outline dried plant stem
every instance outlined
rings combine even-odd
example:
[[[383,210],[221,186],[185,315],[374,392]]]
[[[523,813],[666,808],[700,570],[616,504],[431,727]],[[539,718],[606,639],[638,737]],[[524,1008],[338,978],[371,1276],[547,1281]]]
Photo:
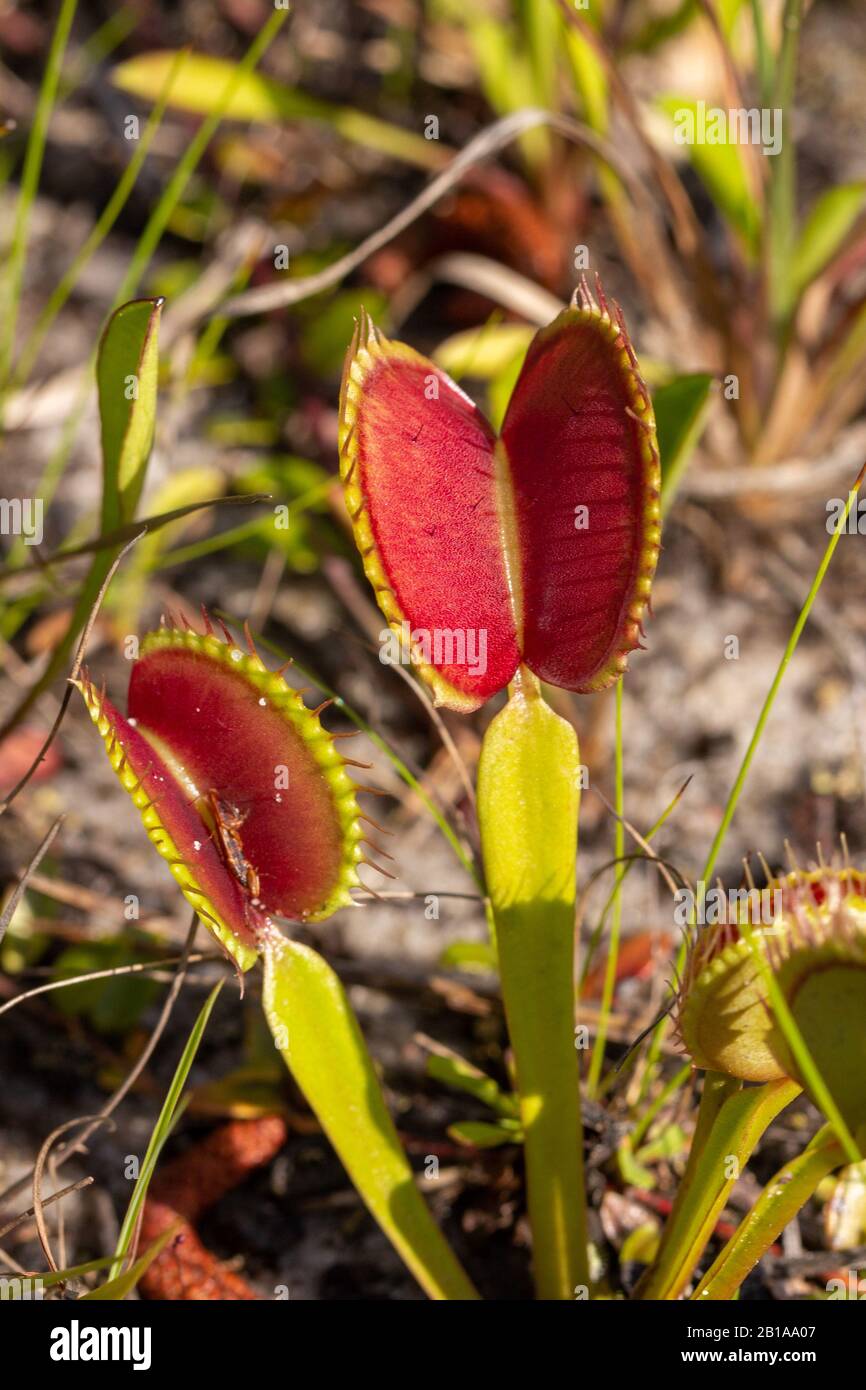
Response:
[[[85,1126],[83,1132],[76,1138],[65,1143],[58,1149],[53,1162],[58,1167],[75,1153],[82,1151],[92,1133],[109,1119],[135,1084],[147,1065],[167,1025],[176,1001],[185,980],[193,943],[198,926],[198,917],[194,913],[180,962],[156,1024],[145,1047],[121,1085],[112,1095],[97,1117],[77,1121]],[[33,1176],[32,1171],[19,1179],[0,1194],[0,1207],[30,1182]]]

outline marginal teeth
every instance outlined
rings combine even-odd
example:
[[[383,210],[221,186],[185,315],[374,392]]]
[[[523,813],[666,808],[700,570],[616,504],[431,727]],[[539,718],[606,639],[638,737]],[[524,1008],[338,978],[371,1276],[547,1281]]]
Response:
[[[866,1016],[866,872],[822,866],[809,872],[798,870],[777,878],[767,873],[768,887],[762,892],[774,894],[772,920],[756,914],[750,897],[731,923],[715,922],[694,929],[677,1005],[677,1035],[697,1066],[752,1082],[788,1077],[810,1090],[810,1074],[790,1037],[792,1023],[833,1099],[853,1129],[866,1121],[866,1072],[852,1060],[863,1054],[863,1021]],[[779,1021],[772,1008],[768,969],[789,1009],[790,1019]],[[749,893],[758,894],[750,877]]]

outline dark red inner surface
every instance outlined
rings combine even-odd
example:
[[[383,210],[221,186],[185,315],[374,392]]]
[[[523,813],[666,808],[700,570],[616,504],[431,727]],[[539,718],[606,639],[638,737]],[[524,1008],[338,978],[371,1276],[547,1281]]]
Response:
[[[451,660],[433,661],[443,677],[480,704],[510,681],[519,661],[495,505],[494,459],[495,434],[481,412],[429,363],[414,363],[395,358],[376,362],[366,378],[356,424],[360,479],[380,560],[399,606],[412,628],[425,630],[433,644],[439,634],[441,656],[448,657],[449,632],[454,634]],[[438,399],[429,399],[432,377],[438,387]],[[481,631],[487,646],[482,664]]]
[[[131,769],[141,781],[142,787],[154,804],[161,823],[174,843],[179,855],[194,877],[220,919],[244,942],[256,946],[253,928],[256,916],[245,910],[245,894],[240,884],[226,869],[216,846],[197,810],[184,795],[175,778],[145,738],[104,698],[101,706],[110,722]]]
[[[203,794],[212,791],[245,818],[235,833],[245,858],[260,876],[260,899],[269,912],[297,919],[319,911],[338,882],[343,862],[343,837],[330,786],[308,749],[286,720],[238,671],[203,655],[183,648],[158,648],[142,656],[134,666],[129,693],[129,713],[164,741]],[[277,785],[286,779],[281,770],[287,769],[288,787]]]
[[[569,690],[587,689],[621,643],[627,603],[633,595],[642,542],[642,480],[645,467],[640,454],[641,430],[626,410],[632,403],[615,347],[599,331],[575,312],[567,312],[534,338],[503,422],[502,436],[511,466],[521,556],[524,660],[542,679]],[[575,529],[576,507],[588,507],[588,529]]]

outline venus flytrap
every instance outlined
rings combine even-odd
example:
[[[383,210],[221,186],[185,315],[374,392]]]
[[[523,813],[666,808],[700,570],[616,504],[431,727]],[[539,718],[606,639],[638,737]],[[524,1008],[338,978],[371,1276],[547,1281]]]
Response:
[[[349,350],[341,395],[341,468],[354,532],[383,612],[439,705],[471,711],[508,686],[509,699],[487,726],[476,788],[484,867],[516,1074],[517,1098],[495,1098],[496,1125],[475,1126],[480,1142],[523,1142],[537,1290],[541,1298],[572,1299],[589,1293],[574,977],[575,865],[581,768],[575,731],[544,700],[542,681],[580,692],[616,683],[639,639],[658,549],[659,475],[652,410],[620,314],[583,284],[570,307],[532,340],[498,434],[442,370],[404,345],[389,343],[364,319]],[[76,682],[117,774],[185,896],[242,975],[263,963],[265,1013],[278,1048],[369,1209],[430,1297],[455,1300],[478,1297],[418,1192],[348,997],[334,971],[314,949],[284,934],[280,922],[316,923],[351,902],[371,842],[347,761],[314,708],[261,660],[247,629],[245,647],[205,615],[203,632],[173,620],[141,639],[124,716],[82,669]],[[676,1011],[679,1038],[707,1079],[687,1167],[656,1257],[637,1290],[638,1298],[676,1298],[686,1290],[737,1176],[774,1117],[804,1089],[825,1112],[831,1127],[768,1190],[699,1287],[698,1297],[728,1297],[786,1219],[834,1166],[858,1160],[866,1134],[866,1054],[861,1056],[866,962],[866,876],[846,867],[770,880],[782,906],[768,932],[746,914],[693,932]],[[109,327],[119,351],[99,373],[108,526],[134,513],[154,430],[157,303],[127,305]],[[469,630],[485,635],[483,664],[455,639]],[[137,390],[121,392],[131,361]]]
[[[677,1032],[694,1065],[707,1070],[701,1111],[689,1161],[657,1258],[642,1280],[639,1297],[675,1299],[687,1286],[734,1180],[773,1117],[804,1089],[830,1122],[801,1156],[774,1179],[698,1288],[695,1298],[728,1298],[827,1173],[847,1162],[859,1162],[866,1134],[866,1035],[862,1026],[866,1004],[866,874],[846,866],[794,872],[769,881],[779,908],[770,927],[752,922],[749,909],[738,919],[694,930],[677,1002]],[[740,1091],[743,1083],[760,1083]]]
[[[390,1118],[379,1081],[345,992],[333,970],[314,950],[283,937],[279,921],[316,922],[351,902],[363,863],[379,867],[364,851],[379,849],[366,831],[376,823],[360,810],[350,765],[319,717],[330,701],[310,710],[300,694],[261,661],[249,632],[243,648],[222,623],[217,631],[205,613],[203,632],[172,619],[140,640],[123,715],[82,669],[75,681],[119,779],[139,811],[146,831],[196,913],[216,938],[241,976],[263,961],[265,1014],[279,1049],[367,1205],[431,1298],[470,1299],[478,1296],[429,1214]],[[112,318],[102,344],[98,374],[105,482],[103,521],[108,528],[129,519],[138,501],[154,429],[157,378],[156,327],[161,304],[143,300],[126,306]],[[136,389],[125,391],[130,374]]]
[[[770,927],[756,927],[748,918],[698,934],[691,949],[681,994],[677,1028],[696,1065],[711,1067],[750,1082],[795,1078],[825,1112],[850,1162],[861,1161],[853,1133],[866,1125],[866,1042],[862,1022],[866,1008],[866,876],[848,867],[836,870],[822,868],[807,874],[798,869],[770,883],[780,907]]]
[[[433,1222],[402,1149],[349,1000],[333,970],[316,951],[284,936],[278,921],[316,922],[352,901],[351,889],[362,886],[358,871],[369,843],[347,765],[315,709],[260,660],[251,641],[244,651],[224,627],[218,636],[206,615],[204,633],[173,623],[145,636],[132,673],[125,717],[83,673],[78,685],[114,769],[140,813],[151,842],[168,863],[180,889],[241,974],[264,963],[264,1009],[277,1046],[371,1212],[431,1298],[474,1299],[474,1290]]]
[[[571,307],[532,340],[498,434],[442,370],[404,345],[389,343],[364,319],[348,352],[341,396],[341,469],[355,535],[383,612],[439,705],[469,712],[508,687],[509,699],[487,726],[479,761],[477,797],[484,870],[516,1076],[516,1098],[495,1098],[496,1125],[474,1127],[481,1142],[523,1142],[537,1290],[541,1298],[569,1299],[589,1294],[574,977],[575,866],[581,769],[576,732],[544,700],[542,681],[580,692],[616,683],[639,639],[658,549],[660,498],[653,414],[620,313],[582,284]],[[314,949],[284,934],[281,922],[316,923],[352,901],[371,842],[349,767],[315,709],[261,660],[247,629],[245,647],[205,615],[203,632],[172,619],[140,641],[124,716],[82,669],[76,681],[117,774],[180,888],[241,975],[263,963],[265,1012],[277,1047],[372,1214],[431,1298],[478,1297],[418,1192],[348,997],[334,971]],[[773,1118],[804,1089],[825,1111],[832,1128],[795,1163],[789,1193],[779,1178],[700,1285],[699,1297],[726,1297],[774,1237],[775,1228],[835,1165],[858,1159],[866,1132],[866,1056],[850,1059],[866,999],[866,876],[846,868],[770,881],[783,906],[767,934],[747,915],[693,933],[677,1007],[678,1035],[707,1078],[685,1174],[656,1257],[636,1293],[641,1298],[676,1298],[686,1290],[736,1178]],[[141,301],[114,316],[106,339],[118,347],[99,372],[108,527],[134,513],[154,432],[158,304]],[[483,649],[457,640],[469,630],[486,635]],[[136,391],[123,392],[133,362]]]
[[[618,680],[640,638],[659,546],[660,482],[653,410],[618,307],[609,307],[598,283],[596,303],[583,280],[570,306],[531,341],[499,434],[440,367],[404,344],[387,341],[363,315],[346,358],[341,395],[340,454],[346,501],[364,567],[392,633],[408,635],[413,664],[438,705],[471,712],[508,685],[511,697],[485,733],[478,772],[478,810],[487,890],[492,904],[506,1016],[516,1064],[537,1288],[541,1298],[570,1299],[588,1292],[578,1064],[574,1033],[575,866],[580,767],[575,730],[545,704],[540,681],[578,692],[598,691]],[[420,635],[486,631],[486,668],[475,670]]]

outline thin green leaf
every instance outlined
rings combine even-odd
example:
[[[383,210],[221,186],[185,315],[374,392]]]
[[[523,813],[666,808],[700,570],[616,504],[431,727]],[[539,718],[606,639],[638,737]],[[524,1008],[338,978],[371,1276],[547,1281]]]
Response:
[[[771,162],[768,233],[765,251],[767,281],[772,319],[778,331],[783,331],[793,302],[792,260],[796,221],[796,180],[795,147],[791,119],[794,101],[799,40],[803,0],[785,0],[781,26],[782,40],[774,72],[773,109],[782,111],[782,138],[781,149]]]
[[[254,70],[288,18],[290,12],[287,8],[274,10],[257,34],[240,63],[227,65],[225,79],[211,95],[207,115],[184,151],[149,218],[140,237],[117,298],[120,302],[135,293],[147,266],[167,227],[193,174],[233,101],[235,93]]]
[[[158,325],[162,300],[141,300],[122,305],[110,318],[101,339],[96,363],[102,438],[103,476],[101,516],[104,531],[128,525],[134,513],[143,484],[154,432],[158,365]],[[121,549],[121,543],[97,551],[80,590],[70,623],[42,674],[5,723],[2,733],[8,733],[63,669],[105,579]]]
[[[449,944],[443,951],[440,957],[440,964],[444,967],[469,972],[476,971],[480,973],[496,972],[498,964],[495,949],[490,942],[456,941]]]
[[[160,299],[142,299],[124,304],[111,315],[100,342],[96,368],[103,461],[102,525],[106,531],[130,521],[141,491],[154,436],[158,377],[158,325],[164,301]]]
[[[716,6],[720,23],[731,57],[735,56],[732,49],[732,43],[735,27],[746,0],[716,0]]]
[[[444,151],[434,141],[353,108],[332,103],[291,88],[258,73],[243,72],[222,114],[226,119],[269,123],[310,119],[327,125],[346,139],[425,169],[441,166]],[[239,67],[228,60],[190,52],[184,54],[170,96],[171,106],[196,114],[209,115],[215,110],[215,98]],[[110,77],[116,86],[145,100],[152,100],[178,56],[174,51],[152,51],[134,57],[114,68]]]
[[[236,84],[254,69],[289,16],[289,9],[275,10],[256,35],[245,55],[216,99],[210,115],[204,120],[184,151],[145,226],[115,299],[115,308],[134,294],[175,209],[222,119],[223,112],[231,100]],[[0,736],[4,736],[19,724],[41,695],[62,671],[113,560],[112,554],[96,558],[81,593],[67,632],[55,648],[43,673],[4,722]],[[89,385],[86,373],[80,394],[73,405],[57,448],[51,457],[35,490],[47,506],[66,465],[86,407]]]
[[[866,473],[865,464],[848,495],[845,508],[828,542],[805,600],[789,637],[762,707],[727,800],[719,827],[713,840],[699,881],[704,887],[699,895],[697,907],[702,902],[706,884],[712,881],[712,874],[736,811],[744,787],[785,674],[792,659],[842,534]],[[658,1058],[667,1022],[664,1018],[655,1029],[648,1055],[647,1078]],[[685,937],[676,961],[676,974],[681,976],[689,940]]]
[[[621,922],[621,888],[624,875],[621,869],[614,883],[610,937],[596,1035],[592,1051],[587,1079],[587,1089],[590,1097],[595,1097],[604,1060],[608,1023],[612,1009],[617,975]],[[623,681],[619,680],[615,690],[615,823],[614,858],[619,863],[623,860],[625,850],[624,804],[623,711]]]
[[[162,300],[137,300],[123,305],[110,318],[100,342],[96,363],[102,437],[103,477],[101,519],[106,532],[130,524],[142,489],[154,432],[158,366],[158,325]],[[53,651],[45,670],[5,722],[0,737],[9,732],[66,666],[69,655],[122,546],[115,544],[97,551],[79,592],[69,627]]]
[[[762,106],[767,107],[771,106],[773,85],[775,74],[775,60],[767,38],[765,20],[763,10],[764,0],[751,0],[751,4],[755,44],[756,62]]]
[[[455,1053],[443,1054],[435,1053],[427,1058],[426,1071],[428,1076],[455,1090],[469,1094],[502,1116],[508,1118],[515,1118],[519,1112],[515,1096],[504,1093],[494,1079]]]
[[[536,105],[535,81],[530,57],[527,52],[525,36],[518,33],[515,27],[471,7],[461,6],[459,17],[467,29],[482,90],[491,108],[500,115]],[[530,129],[520,137],[521,149],[529,167],[538,167],[548,159],[550,148],[549,131],[542,129]]]
[[[680,482],[703,431],[709,407],[710,392],[713,382],[712,376],[703,372],[679,376],[653,391],[653,405],[655,414],[662,474],[662,518],[666,516],[671,506]]]
[[[689,160],[723,216],[740,237],[744,249],[752,260],[757,255],[761,222],[760,209],[752,193],[741,147],[727,137],[725,143],[710,143],[698,129],[699,106],[697,101],[686,97],[670,96],[660,100],[658,104],[674,121],[676,130],[679,121],[685,130],[686,115],[695,123],[695,138],[686,144]],[[726,126],[726,137],[731,134]]]
[[[450,336],[442,342],[433,354],[433,361],[456,380],[465,376],[488,381],[510,366],[518,354],[524,355],[536,331],[534,327],[517,323],[489,322],[479,327],[461,331]]]
[[[832,188],[820,196],[813,205],[802,229],[793,254],[792,277],[795,296],[799,296],[824,268],[840,248],[866,205],[866,181],[857,181]]]
[[[387,1109],[376,1072],[345,990],[330,966],[312,949],[271,932],[264,945],[264,1011],[277,1046],[298,1086],[303,1092],[366,1205],[429,1296],[434,1299],[469,1300],[478,1296],[434,1221],[418,1189]]]
[[[38,1276],[40,1282],[45,1289],[81,1277],[92,1272],[96,1272],[111,1265],[114,1259],[114,1255],[109,1255],[58,1271],[49,1271]]]
[[[526,347],[520,347],[507,365],[491,380],[488,390],[488,415],[495,429],[500,429],[509,403],[521,371],[526,354]]]
[[[612,908],[619,884],[628,876],[636,862],[640,862],[640,856],[635,856],[620,865],[614,885],[607,899],[598,923],[594,929],[584,952],[579,979],[578,998],[581,994],[604,932],[608,916]],[[690,777],[676,793],[655,822],[643,835],[643,839],[649,844],[663,826],[678,804],[691,778]]]
[[[607,133],[609,122],[608,104],[609,100],[609,82],[604,66],[597,51],[582,32],[572,26],[564,23],[563,29],[565,50],[582,104],[585,119],[592,129],[603,135]],[[615,175],[610,176],[618,183]]]
[[[153,497],[153,504],[164,518],[171,517],[171,513],[181,513],[150,529],[135,549],[123,573],[115,584],[112,597],[119,631],[126,632],[138,631],[140,614],[146,597],[147,577],[158,564],[168,546],[182,537],[191,519],[215,500],[215,495],[224,485],[224,477],[216,467],[204,465],[180,470],[170,475]]]
[[[688,1148],[689,1140],[680,1125],[672,1123],[664,1127],[659,1135],[649,1143],[637,1150],[635,1157],[640,1163],[649,1163],[660,1158],[671,1159],[676,1158]]]
[[[447,1129],[447,1134],[457,1142],[481,1149],[487,1149],[523,1142],[523,1131],[519,1122],[513,1122],[510,1126],[506,1124],[495,1124],[479,1121],[467,1121],[453,1123]]]
[[[157,1238],[129,1269],[95,1289],[85,1293],[79,1301],[90,1300],[121,1301],[127,1297],[150,1266],[175,1236],[183,1224],[180,1218]]]
[[[134,189],[139,174],[162,121],[174,72],[170,70],[167,75],[165,85],[147,122],[133,154],[95,225],[48,299],[23,347],[13,375],[13,386],[19,386],[26,380],[37,360],[43,342],[53,322],[73,291],[83,270],[111,230]]]
[[[788,640],[761,710],[754,730],[727,802],[720,825],[712,845],[701,876],[702,883],[711,882],[714,869],[742,791],[785,673],[793,656],[840,539],[844,533],[848,517],[857,497],[866,469],[865,465],[848,495],[846,505],[826,547],[807,595]]]
[[[176,1119],[183,1089],[216,1000],[223,983],[222,979],[214,986],[198,1016],[185,1046],[152,1134],[124,1217],[110,1274],[110,1281],[117,1278],[126,1255],[161,1151]]]
[[[658,1093],[652,1102],[645,1106],[637,1118],[633,1129],[625,1140],[633,1151],[639,1147],[656,1117],[667,1102],[693,1074],[691,1062],[686,1062]]]
[[[13,349],[27,248],[29,222],[39,183],[48,127],[56,98],[63,57],[77,5],[77,0],[62,0],[47,59],[26,150],[9,256],[0,331],[0,382],[5,390]]]
[[[556,5],[549,0],[540,4],[537,0],[518,0],[518,10],[521,28],[525,37],[534,88],[534,104],[547,108],[555,107],[557,99],[557,73],[560,38],[560,17]]]

